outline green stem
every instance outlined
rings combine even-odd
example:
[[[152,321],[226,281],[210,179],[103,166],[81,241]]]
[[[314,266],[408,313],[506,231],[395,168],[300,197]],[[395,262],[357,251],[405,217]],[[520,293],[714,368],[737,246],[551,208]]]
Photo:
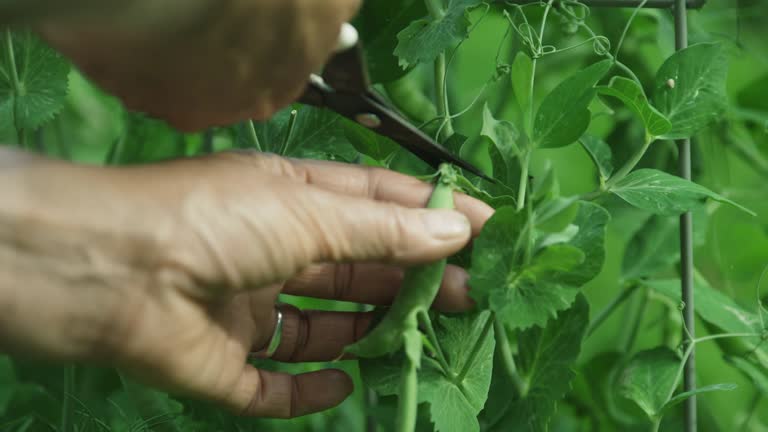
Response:
[[[291,110],[289,120],[288,122],[286,134],[279,154],[284,156],[284,155],[288,154],[288,150],[290,142],[290,138],[291,138],[297,115],[297,110]]]
[[[422,324],[425,329],[427,333],[427,336],[430,341],[430,343],[434,346],[437,357],[438,362],[447,374],[451,373],[450,367],[445,357],[435,331],[428,314],[425,310],[418,314]]]
[[[493,319],[493,321],[496,344],[499,350],[506,373],[512,382],[514,386],[518,396],[523,397],[527,395],[528,390],[528,386],[520,376],[517,370],[511,348],[508,339],[506,331],[502,323],[498,320]]]
[[[452,136],[454,131],[449,111],[447,95],[446,76],[447,65],[445,52],[441,52],[434,61],[434,82],[437,112],[438,118],[442,119],[438,139],[446,138]],[[425,0],[425,4],[430,16],[433,21],[441,20],[445,16],[444,3],[442,0]]]
[[[628,334],[627,334],[623,349],[623,352],[628,355],[633,346],[639,330],[642,320],[644,311],[646,307],[648,299],[648,293],[642,290],[640,299],[634,314],[630,319],[632,323]]]
[[[436,103],[438,117],[442,119],[441,128],[440,139],[448,138],[453,135],[454,131],[449,109],[447,92],[446,77],[446,58],[445,53],[440,53],[436,59],[434,65],[434,72]]]
[[[70,422],[72,407],[71,400],[71,396],[74,392],[75,368],[74,366],[69,366],[64,369],[64,377],[63,394],[60,430],[62,432],[68,432],[70,429]]]
[[[405,356],[403,361],[401,378],[400,383],[400,391],[397,409],[396,432],[412,432],[415,430],[418,410],[418,378],[417,371],[418,365],[409,356]],[[411,319],[408,325],[411,327],[405,331],[418,331],[415,319]]]
[[[618,58],[619,52],[622,46],[631,25],[639,11],[644,7],[648,0],[643,0],[633,11],[630,17],[623,30],[617,45],[613,56],[616,61]]]
[[[430,16],[434,20],[438,20],[443,18],[445,14],[444,9],[444,2],[441,0],[425,0],[425,4]]]
[[[590,323],[586,334],[589,336],[622,304],[624,303],[639,286],[637,283],[631,283],[626,286]]]
[[[489,314],[479,336],[475,342],[470,353],[457,378],[457,383],[462,383],[467,374],[475,362],[476,358],[485,342],[489,332],[495,321],[493,314]]]
[[[655,137],[647,136],[643,145],[640,150],[631,157],[624,166],[621,167],[606,183],[606,189],[609,189],[629,174],[636,166],[642,158],[650,146],[655,141]]]
[[[518,211],[522,210],[525,204],[526,200],[526,194],[528,187],[528,177],[529,173],[530,157],[531,151],[526,151],[522,158],[520,160],[521,169],[519,183],[517,198],[517,209]]]
[[[725,333],[693,339],[691,343],[687,346],[669,391],[665,400],[664,404],[668,403],[672,398],[676,389],[680,384],[685,366],[694,349],[695,345],[701,342],[709,341],[718,339],[742,337],[750,337],[761,336],[757,333]],[[660,416],[654,422],[652,431],[658,431],[661,420]]]
[[[13,118],[14,126],[16,130],[18,143],[22,148],[26,146],[25,134],[23,129],[19,127],[18,123],[17,108],[17,103],[16,101],[19,95],[23,93],[22,85],[18,73],[15,57],[11,30],[6,29],[4,34],[6,53],[8,58],[10,69],[11,81],[13,88],[14,97]]]
[[[741,431],[747,431],[761,399],[761,395],[760,391],[755,391],[750,403],[749,407],[747,411],[747,414],[742,423],[739,429]]]
[[[246,126],[252,142],[257,151],[261,152],[263,151],[258,137],[255,128],[253,120],[249,120],[246,122]]]

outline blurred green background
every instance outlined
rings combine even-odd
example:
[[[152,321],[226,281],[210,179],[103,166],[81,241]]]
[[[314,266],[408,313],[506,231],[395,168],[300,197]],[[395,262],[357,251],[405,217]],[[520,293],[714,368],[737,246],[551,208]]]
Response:
[[[768,282],[758,287],[760,277],[768,262],[768,123],[768,3],[763,0],[742,1],[710,0],[703,10],[689,12],[691,42],[718,40],[726,44],[731,55],[728,85],[729,109],[722,119],[694,139],[694,180],[758,212],[756,219],[729,207],[710,203],[696,215],[696,268],[710,285],[733,298],[746,309],[756,311],[756,295],[768,296]],[[354,362],[341,363],[356,379],[356,393],[339,407],[328,412],[288,421],[236,418],[207,404],[171,397],[139,385],[113,370],[83,366],[48,364],[0,357],[0,431],[334,431],[364,431],[370,422],[386,425],[393,414],[392,400],[377,401],[362,388]],[[67,103],[60,114],[27,137],[26,148],[58,158],[93,164],[141,163],[253,145],[243,138],[242,125],[214,129],[198,134],[180,134],[160,122],[124,110],[117,100],[102,93],[75,70],[70,71]],[[583,385],[610,363],[610,354],[653,347],[662,341],[679,342],[679,316],[662,302],[651,298],[645,308],[639,308],[643,295],[639,291],[585,341],[573,394],[560,404],[553,431],[594,430],[587,411],[601,408],[584,403],[590,387]],[[699,385],[733,382],[740,386],[734,391],[699,396],[700,431],[768,430],[768,407],[761,389],[725,362],[717,344],[701,344],[697,356]],[[448,78],[452,113],[469,106],[497,69],[495,53],[501,42],[501,61],[511,62],[512,37],[501,41],[508,27],[498,8],[478,9],[471,13],[476,26],[451,63]],[[613,214],[608,233],[606,261],[602,274],[584,288],[594,317],[621,289],[622,264],[627,246],[649,217],[613,199],[602,202]],[[670,10],[640,10],[620,55],[644,83],[650,84],[658,67],[673,51],[673,25]],[[591,192],[597,186],[592,161],[578,144],[560,149],[539,151],[534,155],[532,176],[543,177],[551,168],[562,196]],[[589,131],[606,139],[612,147],[616,166],[641,144],[643,130],[629,112],[616,106],[601,105],[593,108],[616,113],[597,118]],[[540,60],[537,94],[539,99],[567,76],[598,58],[591,44]],[[512,120],[509,101],[509,82],[503,79],[488,86],[476,104],[454,122],[458,132],[473,137],[480,131],[483,102],[487,101],[501,117]],[[588,22],[595,32],[616,41],[632,10],[592,9]],[[661,141],[646,155],[641,164],[676,171],[676,146]],[[546,40],[562,48],[584,40],[554,16]],[[342,141],[327,151],[296,151],[295,155],[354,160],[354,150]],[[355,305],[286,297],[301,308],[356,309]],[[431,95],[431,66],[419,66],[408,74]],[[265,362],[264,366],[300,371],[325,367],[321,364],[284,366]],[[263,125],[257,124],[257,131],[266,149],[277,149]],[[18,138],[7,128],[1,130],[3,142],[14,143]],[[670,415],[664,430],[678,430],[678,418]],[[272,124],[283,127],[287,113],[283,111]],[[635,315],[639,321],[636,340],[631,343]],[[707,330],[698,322],[699,335]],[[298,116],[311,116],[300,108]],[[673,266],[667,276],[676,277]]]

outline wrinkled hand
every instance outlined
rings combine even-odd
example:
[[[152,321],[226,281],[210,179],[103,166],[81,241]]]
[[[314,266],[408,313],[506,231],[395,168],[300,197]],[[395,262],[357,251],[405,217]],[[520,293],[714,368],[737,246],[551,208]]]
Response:
[[[40,22],[35,26],[49,43],[70,58],[88,76],[107,90],[123,99],[128,107],[165,119],[178,128],[190,131],[216,125],[223,125],[250,118],[265,119],[277,110],[298,98],[310,74],[325,62],[335,46],[341,24],[352,18],[361,0],[100,0],[91,2],[80,13],[58,14]]]
[[[483,203],[457,193],[457,211],[423,209],[432,187],[415,179],[386,170],[335,163],[289,160],[273,156],[245,153],[228,153],[208,157],[175,161],[158,165],[115,169],[93,168],[71,172],[72,167],[42,167],[28,175],[55,185],[56,194],[46,199],[53,209],[74,201],[78,205],[65,216],[46,214],[50,218],[71,220],[90,235],[86,253],[64,243],[81,241],[82,234],[56,242],[62,256],[72,261],[65,266],[66,281],[81,281],[64,295],[96,303],[104,291],[110,291],[97,319],[90,319],[88,329],[102,329],[88,356],[114,363],[145,381],[169,390],[216,401],[239,413],[256,416],[293,417],[332,407],[345,399],[352,389],[352,382],[342,371],[326,370],[294,376],[256,369],[245,362],[249,354],[264,351],[275,328],[275,303],[279,293],[382,305],[390,304],[399,289],[404,266],[434,260],[459,251],[479,229],[493,211]],[[282,342],[272,358],[284,362],[329,361],[340,358],[344,347],[362,337],[370,324],[371,314],[309,311],[282,306],[284,321]],[[449,265],[435,305],[444,312],[470,309],[466,271]],[[72,339],[88,340],[88,334],[51,339],[72,350]],[[50,240],[50,228],[38,227],[23,240],[38,235]],[[46,346],[29,348],[34,352],[53,351]],[[20,335],[28,345],[36,334],[32,337]]]

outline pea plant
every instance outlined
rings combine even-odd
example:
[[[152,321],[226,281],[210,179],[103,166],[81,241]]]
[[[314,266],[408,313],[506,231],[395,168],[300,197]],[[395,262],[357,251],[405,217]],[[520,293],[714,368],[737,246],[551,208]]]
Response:
[[[684,325],[680,292],[678,214],[694,213],[694,246],[708,245],[709,221],[725,211],[734,225],[759,226],[755,213],[732,191],[709,188],[672,174],[678,154],[673,141],[697,136],[729,144],[750,170],[768,175],[768,161],[755,143],[763,137],[754,120],[768,121],[730,101],[726,86],[733,43],[701,35],[691,46],[656,59],[642,55],[642,37],[663,35],[670,17],[638,8],[625,13],[593,11],[579,1],[366,0],[353,24],[360,30],[371,79],[378,91],[418,127],[495,179],[492,183],[444,164],[436,172],[392,141],[331,112],[296,104],[265,122],[248,121],[195,134],[181,134],[157,120],[123,110],[119,103],[95,87],[29,31],[4,31],[0,69],[0,134],[6,142],[64,159],[101,164],[132,164],[243,147],[287,156],[335,160],[397,170],[436,183],[427,208],[453,208],[453,191],[469,193],[497,210],[468,248],[445,260],[407,269],[401,290],[391,307],[377,309],[377,318],[366,336],[345,349],[359,361],[341,365],[356,376],[356,396],[336,410],[288,422],[238,419],[205,404],[173,397],[142,386],[117,372],[71,365],[58,371],[0,357],[0,430],[137,430],[376,430],[417,431],[682,430],[680,403],[695,395],[746,392],[745,415],[719,423],[724,429],[760,430],[759,406],[768,390],[768,330],[759,281],[748,296],[737,298],[713,269],[697,265],[694,275],[699,336]],[[447,264],[466,268],[475,310],[460,315],[430,311]],[[700,347],[729,366],[729,374],[689,391],[683,387],[684,366]],[[313,369],[311,365],[280,365],[268,362],[259,365],[297,372]],[[301,307],[318,307],[308,300],[284,299]],[[324,302],[320,306],[340,310],[352,306]],[[734,379],[753,384],[753,389],[733,384]],[[627,245],[617,253],[617,237]],[[746,98],[746,106],[762,106]],[[715,253],[715,264],[726,262]]]

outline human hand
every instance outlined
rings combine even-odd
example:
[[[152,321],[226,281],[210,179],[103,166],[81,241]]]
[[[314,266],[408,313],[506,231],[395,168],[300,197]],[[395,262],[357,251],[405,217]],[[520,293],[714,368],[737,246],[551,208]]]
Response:
[[[88,287],[72,286],[63,297],[104,304],[84,328],[103,330],[76,337],[77,341],[90,338],[88,357],[115,364],[144,381],[167,390],[219,402],[235,412],[250,416],[293,417],[329,408],[343,401],[352,390],[351,380],[341,371],[325,370],[295,376],[256,369],[245,361],[253,353],[263,352],[273,334],[276,318],[275,302],[279,293],[381,305],[389,304],[397,293],[403,274],[402,266],[435,260],[461,250],[493,211],[483,203],[458,193],[455,198],[459,211],[415,209],[426,204],[432,187],[413,178],[385,170],[334,163],[291,160],[262,154],[226,153],[208,157],[181,160],[158,165],[61,173],[49,168],[45,173],[30,173],[28,178],[43,178],[57,185],[57,195],[45,199],[55,208],[78,203],[66,216],[47,215],[59,221],[72,218],[87,231],[100,234],[88,237],[89,260],[82,262],[75,253],[62,253],[62,259],[75,257],[65,267],[68,278],[53,282],[89,281]],[[344,347],[364,336],[372,317],[367,313],[302,311],[282,305],[284,335],[272,359],[285,362],[330,361],[341,357]],[[449,265],[434,306],[446,312],[470,309],[466,271]],[[16,326],[17,336],[29,345],[39,333],[39,321],[28,336]],[[36,226],[24,239],[40,235],[50,241],[51,232]],[[27,348],[35,353],[58,354],[48,345]],[[71,336],[51,338],[69,350]],[[83,241],[81,236],[68,237],[68,241]]]
[[[76,0],[87,4],[67,15],[60,13],[43,19],[35,26],[49,43],[67,56],[92,80],[121,98],[129,108],[165,119],[180,130],[191,131],[211,126],[229,124],[249,118],[263,119],[298,98],[307,82],[308,76],[325,62],[335,46],[341,25],[353,16],[361,0],[172,0],[100,1]]]

